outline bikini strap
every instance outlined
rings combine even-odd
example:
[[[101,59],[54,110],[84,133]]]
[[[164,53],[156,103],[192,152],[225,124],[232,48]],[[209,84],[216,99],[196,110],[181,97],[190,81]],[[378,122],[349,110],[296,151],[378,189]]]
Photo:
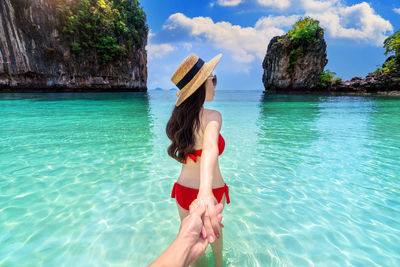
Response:
[[[188,157],[194,161],[196,164],[197,159],[196,155],[192,154],[188,154],[185,159],[185,164],[187,164],[187,161]]]
[[[171,198],[175,198],[175,194],[176,186],[177,183],[175,182],[173,186],[173,188],[171,194]]]
[[[228,205],[230,203],[229,192],[229,188],[225,183],[225,187],[224,185],[225,189],[226,201]]]

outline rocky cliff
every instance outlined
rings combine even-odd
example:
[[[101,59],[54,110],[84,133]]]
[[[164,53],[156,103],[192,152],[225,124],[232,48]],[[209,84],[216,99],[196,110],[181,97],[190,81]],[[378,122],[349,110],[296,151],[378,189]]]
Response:
[[[324,31],[319,25],[319,21],[308,17],[299,19],[285,35],[272,38],[268,46],[266,55],[262,64],[264,71],[262,79],[265,87],[265,92],[286,93],[314,93],[365,94],[387,94],[400,95],[400,53],[398,44],[400,39],[400,31],[398,31],[392,36],[387,38],[384,43],[386,50],[385,54],[395,54],[388,58],[384,64],[374,72],[369,74],[365,78],[355,77],[348,81],[343,81],[339,78],[334,78],[335,73],[323,69],[327,63],[326,44],[324,37]]]
[[[267,49],[267,53],[262,64],[264,70],[263,79],[262,77],[266,92],[306,91],[311,91],[317,89],[320,75],[327,63],[326,44],[324,39],[322,30],[316,31],[316,39],[307,45],[296,46],[291,39],[287,35],[274,37],[270,42]]]
[[[146,84],[147,80],[147,56],[145,48],[147,40],[147,29],[142,37],[141,46],[128,50],[125,55],[104,65],[99,64],[92,55],[83,53],[77,54],[72,52],[70,44],[62,36],[61,29],[61,22],[56,10],[55,1],[51,0],[0,0],[0,92],[80,91],[143,91],[147,90]]]
[[[332,93],[344,93],[367,94],[385,94],[400,95],[400,72],[392,72],[390,73],[372,73],[368,74],[365,78],[358,77],[354,77],[348,81],[342,81],[334,82],[328,86],[325,90]]]

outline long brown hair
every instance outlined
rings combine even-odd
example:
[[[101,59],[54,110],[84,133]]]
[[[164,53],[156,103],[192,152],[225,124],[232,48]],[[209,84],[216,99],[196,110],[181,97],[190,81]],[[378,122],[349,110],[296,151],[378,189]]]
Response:
[[[168,155],[180,162],[184,163],[186,156],[192,152],[195,144],[195,131],[199,129],[200,125],[200,112],[204,103],[206,95],[205,81],[197,90],[177,107],[175,106],[166,127],[166,133],[168,137],[172,142],[168,149]]]

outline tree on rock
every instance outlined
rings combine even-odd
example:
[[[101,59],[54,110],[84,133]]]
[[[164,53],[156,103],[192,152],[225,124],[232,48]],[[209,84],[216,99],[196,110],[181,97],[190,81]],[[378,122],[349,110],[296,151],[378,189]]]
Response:
[[[324,31],[319,25],[319,21],[309,17],[305,17],[298,20],[288,32],[286,35],[273,37],[268,45],[266,57],[264,58],[263,65],[264,70],[263,81],[266,91],[310,91],[318,89],[320,85],[320,75],[327,63],[326,47],[326,43],[324,39]]]
[[[393,57],[389,58],[385,64],[384,64],[388,71],[396,71],[394,72],[400,71],[400,30],[399,30],[395,32],[395,34],[389,37],[384,41],[385,55],[394,54]]]

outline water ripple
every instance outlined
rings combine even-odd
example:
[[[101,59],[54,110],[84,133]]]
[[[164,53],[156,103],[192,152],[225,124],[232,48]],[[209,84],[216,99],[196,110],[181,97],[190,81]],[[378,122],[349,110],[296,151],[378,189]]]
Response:
[[[400,99],[387,97],[296,96],[289,95],[261,96],[259,92],[223,92],[207,107],[217,109],[222,113],[224,121],[222,133],[226,141],[225,151],[219,158],[222,174],[230,188],[231,204],[224,207],[224,259],[227,266],[400,266],[400,164]],[[0,121],[0,265],[9,266],[27,265],[32,266],[147,266],[173,240],[179,228],[179,218],[174,200],[169,197],[181,166],[166,155],[169,142],[165,134],[165,127],[175,97],[174,92],[157,92],[149,93],[91,94],[2,94],[0,104],[3,115]],[[212,253],[209,247],[203,260],[212,266]]]

